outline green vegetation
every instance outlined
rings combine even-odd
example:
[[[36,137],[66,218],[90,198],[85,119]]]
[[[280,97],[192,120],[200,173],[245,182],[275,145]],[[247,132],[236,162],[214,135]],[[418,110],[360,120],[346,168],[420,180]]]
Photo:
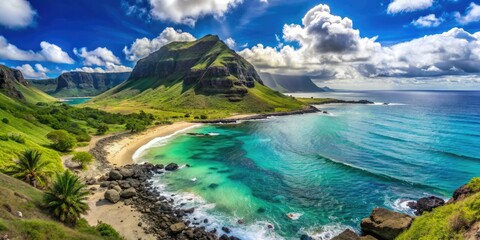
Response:
[[[87,169],[88,164],[92,163],[93,161],[93,157],[90,153],[86,152],[75,152],[73,157],[72,160],[80,165],[82,169]]]
[[[338,101],[337,99],[329,98],[315,98],[311,97],[313,98],[298,98],[296,99],[304,103],[309,104],[326,104]]]
[[[3,206],[0,210],[0,236],[8,235],[12,239],[23,239],[56,240],[70,239],[81,240],[98,240],[102,239],[109,240],[118,240],[122,239],[117,232],[110,227],[103,223],[99,223],[96,227],[89,226],[84,219],[80,219],[74,227],[68,227],[52,219],[44,209],[42,202],[44,195],[41,191],[32,187],[25,183],[0,173],[0,197]],[[16,211],[22,212],[23,217],[19,218]],[[104,230],[109,228],[109,232]]]
[[[104,124],[99,124],[97,127],[97,129],[96,134],[99,135],[104,135],[109,129],[108,125]]]
[[[67,170],[60,174],[56,174],[56,180],[51,188],[45,193],[44,202],[47,209],[51,214],[62,222],[73,225],[80,219],[80,215],[86,213],[89,208],[85,202],[88,196],[88,192],[85,185],[81,183],[77,176],[68,170]]]
[[[41,158],[42,154],[37,150],[27,150],[23,152],[18,161],[11,165],[7,168],[6,173],[14,177],[24,181],[28,183],[34,187],[45,187],[52,173],[51,171],[47,170],[47,166],[51,164],[51,163],[47,161],[43,161]]]
[[[410,228],[398,237],[397,239],[402,240],[419,239],[418,240],[443,239],[463,239],[465,233],[473,223],[480,221],[480,192],[478,192],[462,200],[436,208],[431,212],[425,213],[415,219]],[[474,192],[476,191],[480,191],[480,178],[474,178],[467,186]]]
[[[64,130],[56,130],[47,134],[47,138],[51,140],[52,142],[52,147],[57,150],[62,152],[66,152],[71,150],[72,149],[76,146],[77,142],[76,138],[71,135],[66,131]]]

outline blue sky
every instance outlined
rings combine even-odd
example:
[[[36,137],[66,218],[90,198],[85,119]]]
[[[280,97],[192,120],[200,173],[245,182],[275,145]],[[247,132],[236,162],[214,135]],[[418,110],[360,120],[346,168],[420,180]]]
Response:
[[[289,1],[285,0],[204,0],[200,1],[130,0],[79,0],[75,1],[53,0],[1,0],[0,5],[0,63],[22,70],[27,77],[34,78],[56,77],[63,71],[77,70],[92,71],[127,71],[134,67],[135,61],[171,41],[178,40],[192,40],[207,34],[216,34],[248,60],[259,70],[283,74],[311,76],[317,83],[336,87],[373,89],[382,88],[430,88],[467,89],[480,88],[480,2],[469,0],[386,0],[382,1],[362,0]]]

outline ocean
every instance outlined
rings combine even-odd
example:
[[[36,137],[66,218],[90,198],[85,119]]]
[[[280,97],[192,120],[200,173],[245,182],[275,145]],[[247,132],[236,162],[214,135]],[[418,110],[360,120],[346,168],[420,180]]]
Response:
[[[84,103],[90,100],[93,97],[68,97],[64,98],[61,98],[63,102],[69,105],[76,105]]]
[[[243,122],[238,124],[205,125],[190,129],[171,137],[159,139],[141,152],[136,152],[136,161],[145,161],[165,164],[175,162],[182,166],[180,170],[155,177],[154,182],[163,195],[174,199],[177,206],[184,208],[195,207],[195,211],[189,218],[193,223],[205,226],[209,230],[226,226],[232,230],[232,234],[243,239],[298,239],[303,233],[320,240],[329,239],[349,227],[358,232],[361,219],[368,216],[372,209],[379,206],[407,213],[413,213],[406,206],[407,201],[434,194],[447,200],[454,190],[480,174],[480,92],[467,91],[372,91],[368,92],[345,92],[305,94],[293,94],[305,97],[331,97],[349,100],[367,99],[377,103],[372,105],[323,105],[318,107],[329,114],[318,113],[292,116],[274,117],[264,120]],[[208,133],[208,136],[191,136],[184,132]]]

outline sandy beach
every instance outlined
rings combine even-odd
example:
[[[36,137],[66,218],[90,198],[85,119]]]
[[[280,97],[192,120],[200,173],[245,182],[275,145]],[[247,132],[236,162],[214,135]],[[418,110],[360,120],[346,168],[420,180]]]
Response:
[[[133,155],[139,148],[148,143],[154,139],[158,137],[162,137],[170,135],[182,130],[199,124],[197,123],[181,122],[177,122],[170,125],[165,125],[157,126],[150,128],[144,132],[132,135],[127,137],[108,145],[105,149],[108,153],[107,160],[114,166],[122,166],[133,163]]]

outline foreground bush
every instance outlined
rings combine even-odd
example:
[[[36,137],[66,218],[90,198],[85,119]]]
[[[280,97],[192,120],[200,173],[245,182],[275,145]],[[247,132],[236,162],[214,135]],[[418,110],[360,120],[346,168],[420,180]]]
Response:
[[[73,161],[79,164],[82,168],[83,169],[87,169],[87,165],[93,162],[93,158],[91,154],[87,152],[75,152],[73,157],[72,160]]]
[[[44,202],[48,211],[62,222],[73,225],[80,219],[81,214],[85,214],[89,208],[86,202],[88,192],[85,185],[81,183],[77,176],[68,170],[67,170],[60,174],[56,174],[56,180],[50,189],[45,193]]]
[[[65,152],[70,150],[75,147],[77,142],[76,138],[70,135],[67,131],[63,130],[56,130],[47,134],[47,138],[52,141],[52,147],[57,150],[60,151]]]

